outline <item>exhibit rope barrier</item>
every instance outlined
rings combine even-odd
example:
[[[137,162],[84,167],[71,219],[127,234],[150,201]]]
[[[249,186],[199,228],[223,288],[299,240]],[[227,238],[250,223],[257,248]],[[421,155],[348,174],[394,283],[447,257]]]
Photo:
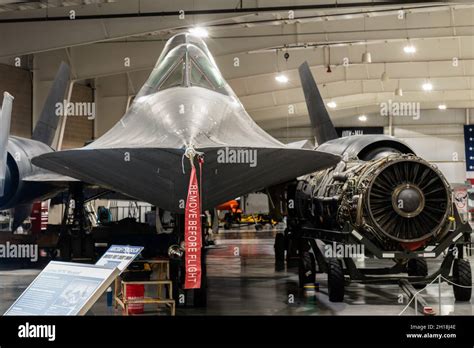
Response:
[[[439,314],[441,314],[441,280],[443,280],[452,285],[463,288],[473,288],[472,283],[471,286],[467,286],[458,284],[446,278],[441,275],[438,275],[437,277],[423,288],[416,292],[414,295],[404,308],[398,315],[401,316],[409,307],[414,300],[416,305],[417,297],[422,291],[423,291],[431,285],[436,282],[438,282],[439,288]],[[417,312],[415,305],[415,316]]]

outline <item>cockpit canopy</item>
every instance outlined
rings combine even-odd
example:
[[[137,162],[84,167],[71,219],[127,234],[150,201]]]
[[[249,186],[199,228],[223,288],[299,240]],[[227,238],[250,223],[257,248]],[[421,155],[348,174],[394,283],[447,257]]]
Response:
[[[221,75],[212,57],[203,41],[189,34],[182,34],[176,36],[168,42],[149,78],[140,92],[138,96],[142,96],[147,95],[174,87],[189,87],[196,86],[201,87],[227,95],[231,93],[225,81]]]

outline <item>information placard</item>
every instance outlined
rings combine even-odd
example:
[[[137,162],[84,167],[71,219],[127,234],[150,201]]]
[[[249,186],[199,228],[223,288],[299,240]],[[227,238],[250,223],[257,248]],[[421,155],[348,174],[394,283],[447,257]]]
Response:
[[[106,267],[113,268],[117,267],[122,273],[126,269],[135,258],[140,254],[144,247],[138,246],[132,246],[112,245],[105,253],[96,263],[96,265]]]
[[[66,316],[79,315],[84,315],[92,306],[120,272],[119,269],[93,265],[51,261],[22,294],[5,313],[4,315],[62,315]]]

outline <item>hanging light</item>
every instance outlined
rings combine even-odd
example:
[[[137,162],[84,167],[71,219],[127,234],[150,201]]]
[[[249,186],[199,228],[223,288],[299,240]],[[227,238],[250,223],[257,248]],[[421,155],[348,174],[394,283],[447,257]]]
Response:
[[[371,63],[372,61],[371,57],[371,53],[367,51],[367,40],[365,43],[365,51],[362,55],[362,63]],[[366,18],[364,15],[364,33],[366,30]]]
[[[404,45],[403,51],[404,49],[404,52],[408,54],[412,54],[416,52],[416,47],[410,44],[409,44],[405,46]]]
[[[196,36],[203,38],[207,38],[208,36],[208,32],[205,28],[199,27],[194,27],[190,29],[189,32],[190,33]]]
[[[425,91],[432,91],[433,87],[432,83],[428,81],[426,82],[422,85],[422,89]]]
[[[395,90],[394,94],[396,95],[394,96],[401,96],[399,97],[403,96],[403,91],[401,87],[400,86],[400,80],[398,80],[398,86]]]
[[[332,72],[330,65],[332,63],[330,62],[331,60],[331,48],[330,46],[326,46],[328,47],[328,58],[327,71],[325,72],[330,73]]]
[[[439,104],[438,107],[438,109],[442,110],[446,110],[447,109],[447,105],[445,104]]]
[[[367,120],[367,116],[365,115],[360,115],[358,118],[358,120],[362,122],[366,122]]]
[[[389,77],[386,71],[386,63],[384,63],[384,70],[382,74],[381,75],[381,81],[383,82],[387,82],[389,79]]]
[[[280,83],[287,83],[289,81],[288,77],[282,74],[280,74],[275,77],[275,80]]]
[[[362,55],[362,63],[371,63],[372,61],[371,57],[371,53],[369,52],[364,52]]]
[[[331,101],[327,103],[327,106],[330,108],[336,108],[337,106],[336,102],[335,101]]]

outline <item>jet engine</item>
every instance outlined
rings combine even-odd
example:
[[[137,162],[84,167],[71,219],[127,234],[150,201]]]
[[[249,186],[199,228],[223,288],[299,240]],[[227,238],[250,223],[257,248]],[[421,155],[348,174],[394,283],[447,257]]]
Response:
[[[31,158],[37,155],[53,151],[50,147],[38,141],[11,136],[8,141],[7,154],[5,172],[5,190],[0,196],[0,209],[4,210],[9,209],[22,204],[30,203],[35,200],[40,201],[54,195],[68,187],[64,183],[52,181],[50,182],[36,180],[48,172],[45,170],[35,166],[31,162]]]
[[[295,195],[295,204],[300,218],[310,222],[317,228],[335,230],[342,230],[347,224],[385,250],[416,250],[433,240],[440,240],[448,232],[453,209],[451,189],[441,172],[433,165],[419,157],[409,154],[394,154],[371,161],[342,161],[335,167],[306,176],[298,183]]]

